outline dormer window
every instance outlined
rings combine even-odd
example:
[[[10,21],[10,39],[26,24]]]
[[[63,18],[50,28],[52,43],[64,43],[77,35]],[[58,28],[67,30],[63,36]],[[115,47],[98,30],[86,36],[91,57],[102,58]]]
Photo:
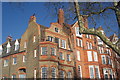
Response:
[[[55,32],[58,32],[58,28],[55,28]]]
[[[8,41],[7,48],[7,53],[9,53],[11,48],[10,43]]]
[[[2,45],[0,45],[0,55],[2,55]]]
[[[16,52],[19,48],[19,43],[17,39],[15,42],[15,50]]]

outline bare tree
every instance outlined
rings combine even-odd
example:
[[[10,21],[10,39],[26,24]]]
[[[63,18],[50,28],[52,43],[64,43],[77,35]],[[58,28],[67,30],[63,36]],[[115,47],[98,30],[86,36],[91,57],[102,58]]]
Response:
[[[99,37],[100,37],[101,40],[111,48],[113,49],[111,50],[114,50],[120,57],[120,50],[117,45],[112,43],[106,36],[101,33],[102,32],[93,28],[92,29],[88,29],[83,26],[82,17],[81,13],[80,15],[80,10],[78,1],[76,0],[75,1],[74,4],[75,2],[76,15],[78,20],[78,24],[80,28],[80,33],[86,34],[97,35]],[[120,2],[115,2],[113,7],[107,7],[102,10],[98,12],[92,12],[87,15],[87,16],[91,16],[91,15],[103,13],[105,11],[109,9],[111,9],[115,11],[118,22],[119,27],[120,29]]]

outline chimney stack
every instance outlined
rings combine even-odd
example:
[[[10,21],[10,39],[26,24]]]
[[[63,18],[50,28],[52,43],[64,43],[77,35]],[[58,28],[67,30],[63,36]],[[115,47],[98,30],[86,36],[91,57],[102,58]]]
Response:
[[[10,42],[12,41],[12,37],[10,36],[8,36],[6,40]]]
[[[29,23],[33,21],[34,22],[36,22],[36,18],[34,13],[30,18]]]
[[[64,13],[63,9],[59,9],[58,16],[58,23],[61,25],[63,25],[64,21]]]

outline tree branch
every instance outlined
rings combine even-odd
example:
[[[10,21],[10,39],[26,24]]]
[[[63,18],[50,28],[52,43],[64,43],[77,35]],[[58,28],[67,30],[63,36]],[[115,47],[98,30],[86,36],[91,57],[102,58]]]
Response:
[[[92,12],[88,13],[87,17],[88,15],[88,17],[93,15],[96,14],[98,15],[104,12],[109,9],[116,10],[116,8],[114,7],[108,7],[104,8],[105,9],[98,11],[100,12]]]
[[[118,47],[112,43],[109,39],[98,30],[93,29],[95,28],[89,29],[85,28],[82,21],[82,16],[80,14],[80,10],[79,5],[77,0],[75,0],[74,5],[75,5],[76,13],[78,20],[78,24],[80,28],[80,33],[85,34],[89,34],[98,36],[103,42],[111,48],[112,48],[113,52],[114,50],[120,57],[120,49],[118,49]],[[110,9],[110,7],[108,8],[107,8],[103,10],[100,12],[99,13],[103,12],[108,9]],[[113,8],[111,6],[111,10],[112,9],[115,9]]]

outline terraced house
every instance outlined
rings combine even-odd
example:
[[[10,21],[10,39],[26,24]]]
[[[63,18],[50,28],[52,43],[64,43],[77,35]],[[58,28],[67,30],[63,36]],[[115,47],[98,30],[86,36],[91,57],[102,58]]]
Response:
[[[20,39],[12,40],[12,36],[8,36],[7,41],[1,45],[0,51],[2,56],[1,55],[2,61],[2,77],[3,79],[8,78],[35,78],[33,79],[40,78],[53,78],[51,79],[60,78],[69,78],[88,79],[86,78],[93,79],[111,79],[120,79],[120,56],[119,56],[110,48],[105,44],[102,41],[99,37],[93,35],[83,34],[80,33],[79,30],[78,22],[75,22],[75,23],[71,25],[64,23],[64,12],[61,8],[60,10],[59,8],[58,21],[54,23],[51,23],[50,27],[46,27],[36,23],[36,18],[34,15],[30,17],[28,27]],[[109,40],[110,40],[114,43],[116,43],[118,39],[118,38],[115,34],[111,36],[110,35]],[[84,26],[84,27],[88,28],[88,23],[87,18],[83,16]],[[99,30],[104,34],[105,34],[103,28],[102,30],[102,26],[97,29]]]

